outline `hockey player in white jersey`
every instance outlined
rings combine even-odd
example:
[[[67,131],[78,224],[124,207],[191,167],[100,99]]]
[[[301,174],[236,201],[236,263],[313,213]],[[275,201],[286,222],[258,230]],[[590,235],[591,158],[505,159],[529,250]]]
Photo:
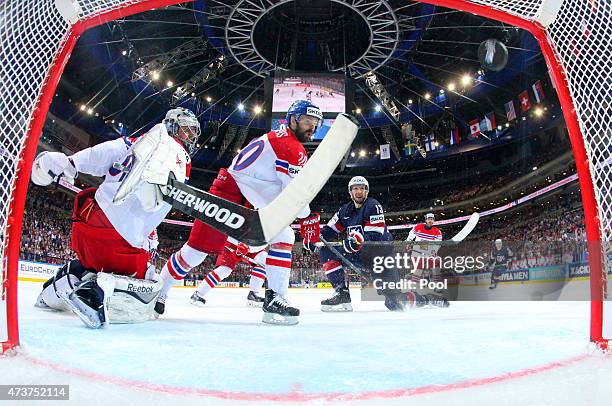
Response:
[[[71,246],[77,255],[79,261],[72,261],[59,271],[57,275],[46,283],[37,304],[55,308],[70,307],[88,327],[97,328],[109,322],[109,306],[113,306],[111,295],[119,291],[126,293],[118,305],[132,304],[139,309],[125,309],[126,319],[119,314],[118,321],[129,322],[131,313],[139,321],[148,318],[162,284],[155,281],[155,269],[149,266],[150,235],[170,211],[171,206],[163,201],[158,186],[143,181],[129,196],[117,203],[113,202],[116,193],[125,177],[132,171],[172,174],[180,181],[185,181],[189,176],[191,161],[189,152],[193,151],[200,133],[199,122],[192,112],[183,108],[169,110],[164,120],[139,138],[124,137],[102,143],[69,156],[59,152],[42,152],[34,161],[31,178],[34,184],[47,186],[62,176],[72,181],[80,172],[105,178],[98,188],[85,189],[76,195],[74,204]],[[129,300],[130,294],[138,295],[141,300]],[[142,151],[150,151],[147,157],[138,154]]]
[[[297,100],[289,108],[286,116],[288,125],[286,129],[273,131],[253,140],[239,152],[227,169],[221,169],[209,190],[211,194],[242,205],[248,201],[257,209],[264,207],[276,198],[307,162],[308,157],[302,143],[310,140],[315,131],[322,123],[322,114],[320,109],[309,101]],[[286,299],[288,288],[293,246],[296,238],[291,227],[287,227],[270,241],[266,264],[266,275],[268,282],[263,310],[262,322],[277,324],[298,324],[299,310],[291,306]],[[158,314],[164,314],[167,292],[175,281],[182,280],[193,267],[197,266],[210,254],[222,254],[227,237],[222,233],[196,219],[187,242],[182,248],[171,256],[161,274],[165,284],[155,309]],[[303,208],[297,217],[303,218],[310,214],[309,206]]]

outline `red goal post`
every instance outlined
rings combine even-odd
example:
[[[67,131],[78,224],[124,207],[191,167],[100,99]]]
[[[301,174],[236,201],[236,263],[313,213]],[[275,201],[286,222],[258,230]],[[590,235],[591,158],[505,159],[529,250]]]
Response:
[[[612,70],[612,2],[605,0],[426,0],[431,4],[472,13],[527,30],[536,38],[544,55],[561,103],[576,161],[585,216],[591,274],[591,340],[604,345],[607,341],[602,333],[604,304],[607,273],[605,263],[612,254],[609,244],[612,238],[612,101],[605,75]],[[3,62],[0,68],[0,122],[3,133],[0,144],[0,232],[2,290],[0,297],[0,340],[3,352],[19,344],[17,309],[17,271],[23,212],[33,158],[47,113],[63,70],[80,35],[89,28],[134,14],[179,3],[174,0],[21,0],[0,2],[0,55]]]

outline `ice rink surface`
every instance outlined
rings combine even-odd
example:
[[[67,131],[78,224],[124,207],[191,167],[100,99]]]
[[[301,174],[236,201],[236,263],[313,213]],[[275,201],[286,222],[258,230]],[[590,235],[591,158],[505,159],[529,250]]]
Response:
[[[612,404],[612,357],[594,352],[588,341],[589,302],[454,302],[449,309],[424,308],[398,313],[387,312],[382,302],[360,302],[358,289],[353,290],[353,313],[321,313],[318,302],[332,293],[326,289],[291,289],[289,299],[303,312],[298,326],[269,326],[261,323],[262,310],[245,307],[247,289],[218,289],[209,293],[207,307],[195,307],[188,303],[192,288],[173,288],[167,303],[167,311],[162,319],[141,324],[112,325],[100,330],[88,330],[74,315],[40,310],[32,306],[40,289],[41,283],[21,282],[19,290],[21,348],[16,356],[0,358],[0,372],[3,384],[69,384],[71,404],[164,404],[275,403],[424,404],[490,405],[573,405]]]

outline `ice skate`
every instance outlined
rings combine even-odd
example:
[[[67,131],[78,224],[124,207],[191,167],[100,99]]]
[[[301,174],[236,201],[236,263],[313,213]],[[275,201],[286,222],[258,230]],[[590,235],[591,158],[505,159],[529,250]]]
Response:
[[[154,315],[155,319],[157,319],[162,315],[164,314],[165,310],[165,305],[166,295],[160,292],[160,294],[158,295],[156,303],[154,309]]]
[[[262,297],[258,296],[255,292],[251,291],[249,291],[249,293],[247,297],[247,306],[260,308],[263,306],[265,299]]]
[[[349,289],[347,288],[337,288],[333,296],[325,300],[321,301],[321,311],[326,312],[349,312],[353,311]]]
[[[300,313],[299,309],[292,307],[286,299],[269,288],[266,292],[263,307],[264,314],[262,320],[264,323],[282,325],[293,325],[298,324],[298,317]]]

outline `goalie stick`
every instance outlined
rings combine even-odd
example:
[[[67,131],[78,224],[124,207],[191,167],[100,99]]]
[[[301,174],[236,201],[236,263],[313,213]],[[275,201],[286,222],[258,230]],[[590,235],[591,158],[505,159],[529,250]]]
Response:
[[[325,137],[306,164],[299,173],[275,199],[266,206],[258,210],[249,209],[169,178],[163,199],[179,211],[194,217],[223,233],[247,244],[255,246],[264,245],[274,238],[286,227],[294,221],[300,211],[310,203],[324,185],[340,162],[352,143],[358,131],[358,122],[348,114],[339,114]]]

